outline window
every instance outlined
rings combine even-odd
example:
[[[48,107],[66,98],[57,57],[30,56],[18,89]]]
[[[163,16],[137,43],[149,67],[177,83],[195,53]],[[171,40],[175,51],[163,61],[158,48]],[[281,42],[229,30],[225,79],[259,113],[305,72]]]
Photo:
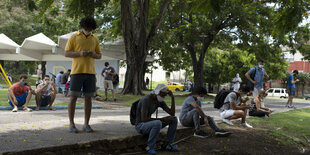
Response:
[[[285,93],[283,88],[281,92],[281,93]]]
[[[269,93],[273,93],[273,89],[271,89],[267,92]]]
[[[275,90],[275,93],[280,93],[280,92],[279,88],[278,90]]]

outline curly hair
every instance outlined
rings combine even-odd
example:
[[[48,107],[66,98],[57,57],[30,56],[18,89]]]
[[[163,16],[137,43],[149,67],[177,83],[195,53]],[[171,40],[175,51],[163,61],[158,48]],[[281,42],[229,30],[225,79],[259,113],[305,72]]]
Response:
[[[23,74],[21,74],[19,79],[21,80],[22,79],[27,79],[29,77],[27,75]]]
[[[85,17],[81,19],[80,23],[80,27],[84,29],[89,31],[94,30],[97,28],[97,24],[94,18],[92,17]]]
[[[206,89],[202,87],[197,87],[199,88],[194,88],[192,94],[195,95],[206,95],[207,94],[207,90]]]
[[[246,92],[247,93],[251,91],[250,87],[248,85],[244,84],[242,84],[239,89],[240,90],[243,92]]]

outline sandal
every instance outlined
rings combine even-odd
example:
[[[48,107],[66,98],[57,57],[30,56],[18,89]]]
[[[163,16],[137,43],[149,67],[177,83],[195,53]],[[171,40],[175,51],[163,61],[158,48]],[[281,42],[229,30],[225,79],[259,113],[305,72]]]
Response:
[[[56,109],[52,107],[49,107],[48,110],[55,111],[56,111]]]
[[[28,112],[32,112],[32,109],[31,109],[27,107],[28,108],[24,108],[23,110]]]
[[[17,112],[18,110],[19,109],[15,108],[11,111],[13,112]]]

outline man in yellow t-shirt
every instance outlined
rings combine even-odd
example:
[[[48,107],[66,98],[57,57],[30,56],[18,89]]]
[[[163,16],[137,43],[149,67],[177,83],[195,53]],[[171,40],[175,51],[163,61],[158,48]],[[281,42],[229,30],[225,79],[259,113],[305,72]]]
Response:
[[[85,112],[85,118],[84,122],[83,131],[88,132],[92,132],[93,130],[89,125],[89,121],[91,113],[92,104],[91,97],[95,96],[96,90],[96,83],[94,59],[101,59],[101,52],[100,48],[99,41],[91,32],[97,28],[96,22],[93,17],[86,17],[80,20],[80,25],[81,29],[76,33],[71,36],[67,43],[65,50],[65,56],[68,57],[73,58],[72,64],[70,86],[70,102],[68,106],[68,113],[70,122],[69,131],[75,133],[79,132],[75,125],[74,120],[75,109],[77,97],[80,96],[81,89],[83,91],[85,98],[85,106],[84,104]]]

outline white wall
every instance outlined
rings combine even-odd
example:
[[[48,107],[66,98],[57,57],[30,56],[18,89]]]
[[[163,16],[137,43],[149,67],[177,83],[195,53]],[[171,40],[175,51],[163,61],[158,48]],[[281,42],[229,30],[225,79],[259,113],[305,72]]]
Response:
[[[52,76],[48,73],[54,73],[52,74],[57,75],[60,71],[64,71],[65,72],[69,69],[71,69],[72,62],[70,61],[47,61],[46,66],[46,74]],[[97,86],[101,88],[103,87],[103,82],[104,80],[101,74],[102,71],[105,66],[104,65],[105,62],[109,62],[110,66],[112,66],[116,71],[116,73],[119,73],[119,60],[111,60],[109,61],[101,60],[99,61],[95,61],[95,68],[97,75],[96,73],[97,82]]]
[[[158,63],[153,64],[158,67],[156,68],[158,69],[153,69],[153,73],[151,76],[151,73],[146,73],[145,78],[148,77],[150,80],[151,82],[151,78],[152,76],[152,81],[158,82],[163,81],[165,81],[170,80],[168,81],[173,82],[175,81],[179,82],[181,78],[181,81],[184,81],[185,79],[185,71],[183,70],[179,71],[175,71],[170,73],[170,76],[167,80],[166,77],[166,71],[164,70],[163,69],[161,65],[160,67]],[[125,79],[126,67],[121,67],[120,69],[120,73],[119,75],[120,81],[125,81]]]

